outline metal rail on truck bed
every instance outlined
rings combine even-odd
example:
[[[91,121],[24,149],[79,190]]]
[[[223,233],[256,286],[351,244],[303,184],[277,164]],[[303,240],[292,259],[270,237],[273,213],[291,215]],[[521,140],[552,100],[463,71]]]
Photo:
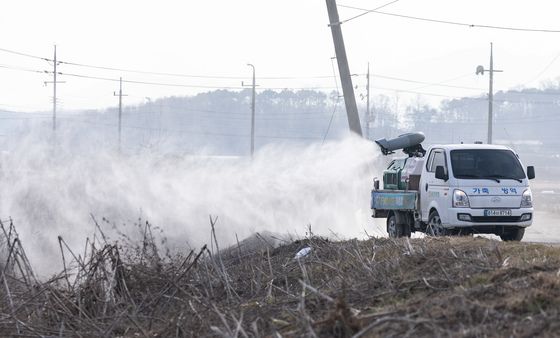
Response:
[[[371,193],[371,208],[373,211],[373,217],[378,218],[382,218],[387,216],[388,211],[392,210],[409,211],[414,211],[417,209],[418,191],[390,190],[373,190]]]

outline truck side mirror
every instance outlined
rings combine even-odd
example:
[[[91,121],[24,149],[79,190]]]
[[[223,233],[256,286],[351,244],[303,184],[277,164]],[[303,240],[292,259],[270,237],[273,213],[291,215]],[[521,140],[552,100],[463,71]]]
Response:
[[[528,166],[527,169],[527,175],[528,179],[534,179],[535,177],[535,171],[534,166]]]
[[[436,179],[440,179],[446,181],[448,180],[448,176],[445,172],[445,170],[443,166],[436,166],[435,177]]]

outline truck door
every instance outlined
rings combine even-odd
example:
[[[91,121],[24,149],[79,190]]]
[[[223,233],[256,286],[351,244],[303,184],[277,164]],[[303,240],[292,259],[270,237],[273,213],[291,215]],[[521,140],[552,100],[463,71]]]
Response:
[[[435,178],[436,166],[443,166],[446,173],[449,173],[447,164],[445,151],[443,149],[435,148],[430,151],[430,152],[424,171],[421,177],[420,190],[420,203],[423,222],[428,221],[429,213],[431,207],[436,207],[442,221],[447,218],[446,211],[449,206],[446,202],[449,196],[449,184],[443,180]]]

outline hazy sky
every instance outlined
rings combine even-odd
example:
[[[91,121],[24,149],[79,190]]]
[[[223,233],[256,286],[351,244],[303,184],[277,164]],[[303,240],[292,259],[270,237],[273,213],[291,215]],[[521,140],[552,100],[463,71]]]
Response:
[[[179,74],[236,78],[201,78],[162,76],[105,70],[61,64],[57,70],[63,73],[117,79],[184,85],[180,87],[124,83],[125,104],[133,104],[164,96],[192,94],[212,89],[207,87],[240,87],[242,78],[249,84],[251,73],[248,62],[256,66],[258,83],[261,89],[268,88],[335,87],[331,59],[334,49],[324,0],[254,0],[156,1],[132,0],[60,1],[21,0],[3,2],[0,12],[1,48],[52,59],[54,43],[58,46],[58,60],[100,66]],[[490,41],[494,42],[495,67],[505,71],[495,76],[495,89],[501,90],[523,86],[538,86],[543,80],[554,79],[560,75],[560,33],[542,33],[466,27],[421,21],[371,13],[342,24],[351,72],[364,74],[369,60],[372,70],[372,94],[384,94],[410,100],[418,95],[399,91],[415,91],[435,95],[424,95],[423,100],[434,103],[447,97],[480,95],[487,90],[489,76],[474,76],[476,65],[488,66]],[[382,11],[419,17],[484,25],[560,30],[558,15],[560,4],[554,1],[489,1],[399,0]],[[18,110],[51,109],[52,85],[43,82],[53,80],[51,75],[0,68],[0,108]],[[67,76],[58,77],[63,83],[58,86],[61,109],[112,107],[118,102],[112,91],[118,90],[118,82]],[[0,52],[0,65],[41,71],[53,69],[47,61]],[[372,9],[390,1],[338,0],[338,4]],[[386,79],[376,75],[469,88],[453,88]],[[339,7],[341,20],[363,13],[357,10]],[[356,94],[365,93],[365,76],[354,77],[357,88]],[[289,79],[266,79],[262,77],[289,77]]]

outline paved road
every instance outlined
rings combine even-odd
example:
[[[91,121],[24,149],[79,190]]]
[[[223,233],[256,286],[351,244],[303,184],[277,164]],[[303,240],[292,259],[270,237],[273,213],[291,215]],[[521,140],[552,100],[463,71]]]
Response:
[[[548,243],[560,243],[560,214],[552,213],[536,210],[534,221],[531,227],[527,228],[523,241],[537,242]]]
[[[560,245],[560,213],[554,213],[536,210],[533,224],[528,228],[526,230],[524,237],[523,242],[550,243],[554,243]],[[374,223],[375,225],[373,230],[367,230],[374,232],[371,234],[378,236],[386,236],[385,225],[386,219],[375,219]],[[479,235],[492,238],[500,240],[498,236],[490,235]],[[414,233],[413,238],[425,236],[420,233]]]

